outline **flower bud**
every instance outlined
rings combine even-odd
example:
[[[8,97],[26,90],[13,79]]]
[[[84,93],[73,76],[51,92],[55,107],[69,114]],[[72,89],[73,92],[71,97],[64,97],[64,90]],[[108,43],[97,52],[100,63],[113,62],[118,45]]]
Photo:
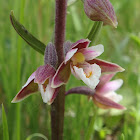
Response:
[[[118,23],[117,20],[113,7],[109,0],[85,0],[84,3],[84,9],[86,14],[91,20],[96,21],[103,21],[104,25],[110,25],[116,28]]]

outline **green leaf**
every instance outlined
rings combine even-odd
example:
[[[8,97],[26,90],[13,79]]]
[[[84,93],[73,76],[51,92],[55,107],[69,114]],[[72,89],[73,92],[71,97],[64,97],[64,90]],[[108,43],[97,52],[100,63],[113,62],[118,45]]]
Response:
[[[3,130],[3,140],[9,140],[9,136],[8,127],[6,115],[5,110],[3,104],[2,105],[2,116]]]
[[[140,38],[137,36],[133,34],[130,34],[130,38],[139,46],[140,46]]]
[[[45,140],[49,140],[46,138],[47,137],[42,134],[38,133],[35,133],[31,135],[26,138],[26,140],[30,140],[34,137],[39,137],[44,139]]]
[[[11,11],[10,16],[10,18],[12,25],[16,31],[29,45],[35,50],[44,55],[45,47],[46,47],[45,44],[44,44],[36,38],[30,33],[26,30],[24,26],[18,22],[14,16],[13,11]]]

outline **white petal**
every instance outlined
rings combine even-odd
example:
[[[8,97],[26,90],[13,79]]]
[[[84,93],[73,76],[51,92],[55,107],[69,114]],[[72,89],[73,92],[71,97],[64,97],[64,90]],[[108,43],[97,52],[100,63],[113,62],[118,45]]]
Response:
[[[92,89],[96,89],[95,88],[99,82],[99,78],[101,74],[101,70],[99,66],[95,64],[93,64],[91,68],[92,68],[92,73],[93,73],[88,79],[86,76],[84,70],[83,72],[83,68],[79,68],[75,66],[73,66],[75,73],[77,76],[78,77],[86,84]]]
[[[77,52],[78,48],[74,48],[76,49],[72,49],[69,51],[68,52],[66,55],[65,59],[65,63],[71,59],[73,55]]]
[[[108,98],[117,103],[120,102],[123,98],[123,96],[122,95],[118,95],[116,92],[112,91],[109,92],[104,94],[103,96]]]
[[[46,89],[45,93],[42,85],[39,85],[39,87],[43,101],[44,103],[48,103],[48,105],[51,100],[55,90],[53,87],[52,89],[49,83],[46,88]]]

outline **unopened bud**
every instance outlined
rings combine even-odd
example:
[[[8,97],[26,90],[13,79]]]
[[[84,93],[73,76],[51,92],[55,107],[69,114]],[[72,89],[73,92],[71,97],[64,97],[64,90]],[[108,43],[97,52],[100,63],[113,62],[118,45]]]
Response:
[[[109,0],[84,0],[84,9],[86,14],[91,20],[96,21],[103,21],[104,25],[110,25],[116,28],[118,23],[117,20],[113,7]]]

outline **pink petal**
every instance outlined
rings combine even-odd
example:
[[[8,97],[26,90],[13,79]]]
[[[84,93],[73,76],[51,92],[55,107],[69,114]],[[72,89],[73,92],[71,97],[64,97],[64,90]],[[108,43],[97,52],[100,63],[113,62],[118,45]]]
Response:
[[[61,65],[60,65],[52,79],[52,83],[51,86],[52,88],[56,88],[64,84],[66,84],[69,78],[71,73],[70,68],[70,63],[64,64],[66,63],[62,62]]]
[[[115,80],[114,80],[110,82],[108,82],[105,84],[99,89],[98,90],[99,93],[104,93],[104,94],[111,91],[115,91],[121,87],[123,83],[123,80],[119,79]]]
[[[77,52],[81,52],[85,57],[85,60],[88,60],[86,61],[91,60],[102,54],[104,52],[104,48],[103,45],[99,44],[100,45],[90,47],[88,48],[81,49]]]
[[[87,48],[90,42],[88,39],[82,39],[80,40],[79,40],[76,42],[72,44],[71,49],[72,49],[79,48],[77,49]]]
[[[77,51],[79,49],[77,48],[73,49],[72,49],[69,51],[68,52],[66,55],[65,59],[65,63],[66,65],[67,61],[69,61]]]
[[[112,78],[115,74],[116,73],[113,73],[109,74],[104,74],[100,77],[100,81],[96,88],[96,90],[100,89],[103,85],[112,79]]]
[[[43,66],[41,66],[36,70],[35,74],[35,78],[34,82],[39,84],[43,84],[47,79],[51,77],[55,74],[55,70],[51,65],[47,64]]]
[[[104,72],[111,73],[116,72],[114,73],[119,72],[125,71],[124,70],[124,69],[118,65],[114,63],[112,63],[99,59],[94,59],[89,61],[88,62],[88,63],[93,64],[95,63],[100,66],[100,67],[102,71],[102,74]]]
[[[30,95],[37,91],[38,91],[38,84],[34,83],[34,80],[33,80],[29,82],[28,83],[28,84],[24,86],[14,98],[12,101],[12,103],[20,102],[21,101]]]
[[[101,108],[106,109],[114,108],[117,109],[122,109],[120,110],[127,109],[125,107],[109,99],[105,97],[95,93],[93,96],[93,100],[96,105]]]

